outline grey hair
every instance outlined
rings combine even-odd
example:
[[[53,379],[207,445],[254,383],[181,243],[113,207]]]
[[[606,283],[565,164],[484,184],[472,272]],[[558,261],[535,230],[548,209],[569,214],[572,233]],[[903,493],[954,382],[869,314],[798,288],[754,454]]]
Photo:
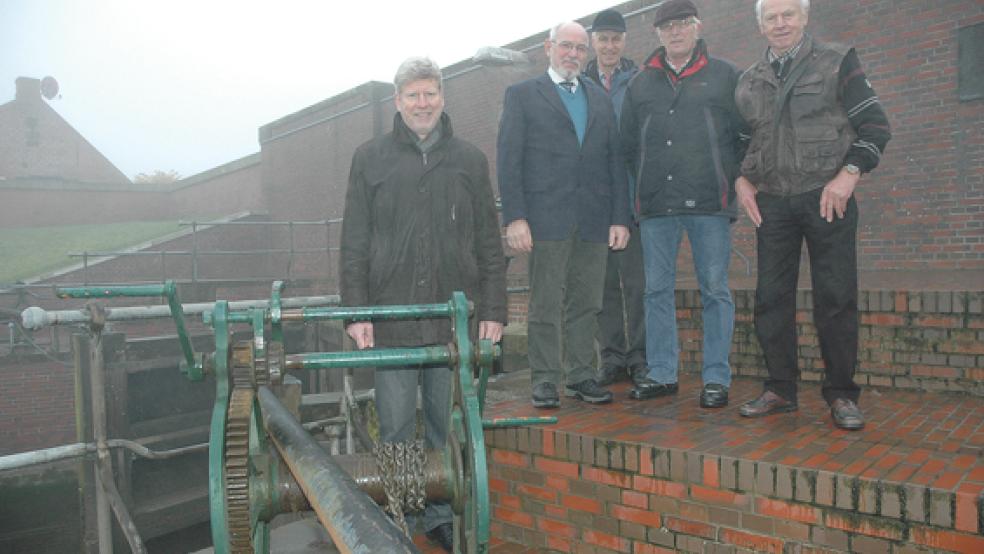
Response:
[[[755,7],[755,11],[757,19],[760,23],[762,20],[762,4],[764,0],[756,0]],[[800,5],[803,13],[808,15],[810,8],[810,0],[799,0]]]
[[[394,84],[396,93],[400,93],[405,86],[415,81],[422,80],[433,80],[437,82],[439,90],[442,88],[442,73],[439,66],[432,59],[425,57],[410,57],[400,65],[394,78]]]
[[[560,23],[559,23],[549,29],[549,37],[548,37],[551,42],[556,42],[556,37],[562,27],[572,23],[576,24],[580,26],[580,24],[575,21],[565,21]]]

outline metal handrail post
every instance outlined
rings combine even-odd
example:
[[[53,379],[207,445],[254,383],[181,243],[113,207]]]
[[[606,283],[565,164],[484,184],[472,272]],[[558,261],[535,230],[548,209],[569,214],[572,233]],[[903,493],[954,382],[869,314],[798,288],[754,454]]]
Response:
[[[110,517],[110,507],[106,491],[103,485],[103,477],[100,470],[100,465],[104,460],[109,461],[106,445],[106,426],[103,369],[103,347],[101,330],[97,331],[93,330],[90,334],[89,355],[89,378],[91,409],[91,420],[93,437],[97,447],[97,459],[93,465],[93,471],[96,484],[96,511],[98,544],[100,554],[112,554],[112,529]]]
[[[198,275],[198,250],[197,227],[197,221],[191,221],[192,231],[192,281],[197,283]]]

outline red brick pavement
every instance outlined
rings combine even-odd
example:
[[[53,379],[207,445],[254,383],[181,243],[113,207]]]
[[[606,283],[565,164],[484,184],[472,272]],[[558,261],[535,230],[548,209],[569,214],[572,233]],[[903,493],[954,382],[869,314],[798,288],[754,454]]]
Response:
[[[731,405],[718,411],[698,407],[699,376],[681,373],[679,395],[638,402],[627,399],[628,383],[612,386],[617,400],[610,405],[594,406],[564,398],[560,410],[536,410],[530,405],[528,373],[519,371],[491,384],[486,417],[558,415],[559,423],[526,429],[499,429],[486,433],[493,448],[493,466],[499,460],[518,470],[524,466],[565,480],[564,469],[580,480],[615,486],[629,495],[648,492],[669,498],[688,498],[691,502],[748,509],[793,521],[791,534],[811,524],[848,532],[860,540],[905,540],[844,513],[900,519],[912,527],[906,536],[923,547],[942,546],[969,553],[984,545],[984,529],[980,528],[984,470],[984,399],[971,395],[865,389],[860,402],[868,423],[862,431],[850,432],[835,428],[817,383],[801,383],[798,412],[753,419],[740,417],[737,407],[761,393],[761,380],[736,378],[730,390]],[[754,495],[737,481],[743,478],[737,464],[756,464],[755,475],[761,475],[763,467],[775,473],[774,485],[754,483]],[[578,502],[577,511],[591,513],[586,500],[573,493],[559,495],[561,508]],[[621,521],[640,500],[623,495]],[[582,541],[612,542],[616,536],[582,534]],[[525,552],[524,547],[503,543],[494,552]],[[726,539],[735,545],[750,541],[751,537],[736,536]],[[683,521],[666,519],[661,524],[669,529]],[[605,548],[620,550],[626,545],[612,543]]]
[[[873,479],[911,481],[955,492],[964,483],[984,483],[984,399],[967,395],[887,390],[865,390],[859,402],[867,421],[862,431],[849,432],[833,427],[828,408],[815,384],[801,384],[798,412],[753,419],[740,417],[737,407],[761,393],[761,381],[738,378],[731,384],[729,407],[713,410],[698,407],[699,378],[686,374],[680,376],[680,392],[675,396],[638,402],[627,398],[629,384],[614,384],[615,403],[597,407],[564,398],[560,409],[548,411],[533,409],[527,396],[517,390],[518,398],[489,404],[487,416],[558,416],[559,422],[543,429],[593,436],[597,439],[645,443],[658,448],[694,449],[703,453],[850,473]]]

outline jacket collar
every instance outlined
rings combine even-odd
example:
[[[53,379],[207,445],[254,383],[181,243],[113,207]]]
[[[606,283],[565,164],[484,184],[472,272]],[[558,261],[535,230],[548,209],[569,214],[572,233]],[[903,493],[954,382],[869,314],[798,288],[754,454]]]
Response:
[[[697,73],[708,64],[708,58],[706,44],[703,39],[698,39],[690,60],[679,74],[675,73],[666,61],[665,57],[666,53],[665,47],[660,47],[650,55],[644,64],[644,68],[665,72],[674,83],[681,79],[685,78]]]
[[[801,45],[789,68],[785,73],[788,74],[805,59],[813,53],[815,45],[815,41],[811,35],[805,34]],[[771,82],[779,83],[772,68],[769,58],[769,46],[766,46],[755,68],[762,78]]]
[[[589,61],[585,68],[584,75],[599,85],[602,85],[597,59],[596,58]],[[622,57],[613,75],[613,82],[615,77],[624,73],[629,74],[633,72],[636,68],[636,64],[632,60]]]
[[[545,71],[535,79],[538,91],[547,101],[552,108],[556,110],[568,120],[571,133],[575,132],[573,121],[571,121],[569,113],[561,98],[556,86],[548,73]],[[592,108],[592,103],[598,100],[593,96],[600,90],[603,95],[605,90],[588,79],[583,74],[578,76],[579,82],[579,88],[583,88],[588,107],[588,114],[585,135],[589,132],[597,115],[597,110]],[[605,97],[604,102],[611,102]]]
[[[410,145],[416,148],[419,141],[417,136],[404,122],[399,112],[394,114],[393,134],[394,138],[398,143]],[[441,137],[432,149],[436,149],[448,141],[453,136],[453,131],[448,113],[442,113],[437,127],[440,129]]]

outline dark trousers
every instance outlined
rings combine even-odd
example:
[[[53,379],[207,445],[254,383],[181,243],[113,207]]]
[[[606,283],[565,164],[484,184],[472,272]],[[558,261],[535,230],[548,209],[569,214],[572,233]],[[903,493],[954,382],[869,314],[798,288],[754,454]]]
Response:
[[[595,376],[593,340],[597,329],[597,317],[602,305],[602,292],[608,248],[606,243],[581,241],[575,229],[570,238],[560,241],[534,241],[529,261],[530,293],[528,320],[528,352],[532,384],[552,383],[558,386],[575,384]]]
[[[639,228],[634,227],[627,248],[620,251],[609,250],[603,296],[602,310],[598,318],[598,331],[596,336],[600,352],[600,365],[621,369],[644,368],[646,364],[644,299],[645,277]]]
[[[858,222],[858,211],[854,197],[849,200],[845,217],[829,223],[819,215],[821,188],[800,195],[784,196],[759,193],[756,198],[764,222],[757,230],[757,249],[758,271],[754,316],[756,333],[764,354],[769,375],[765,388],[789,400],[796,400],[799,371],[797,364],[796,293],[802,244],[805,238],[809,255],[813,294],[813,314],[825,370],[821,393],[829,404],[839,397],[858,401],[860,390],[853,380],[857,362],[858,336],[856,231]]]

